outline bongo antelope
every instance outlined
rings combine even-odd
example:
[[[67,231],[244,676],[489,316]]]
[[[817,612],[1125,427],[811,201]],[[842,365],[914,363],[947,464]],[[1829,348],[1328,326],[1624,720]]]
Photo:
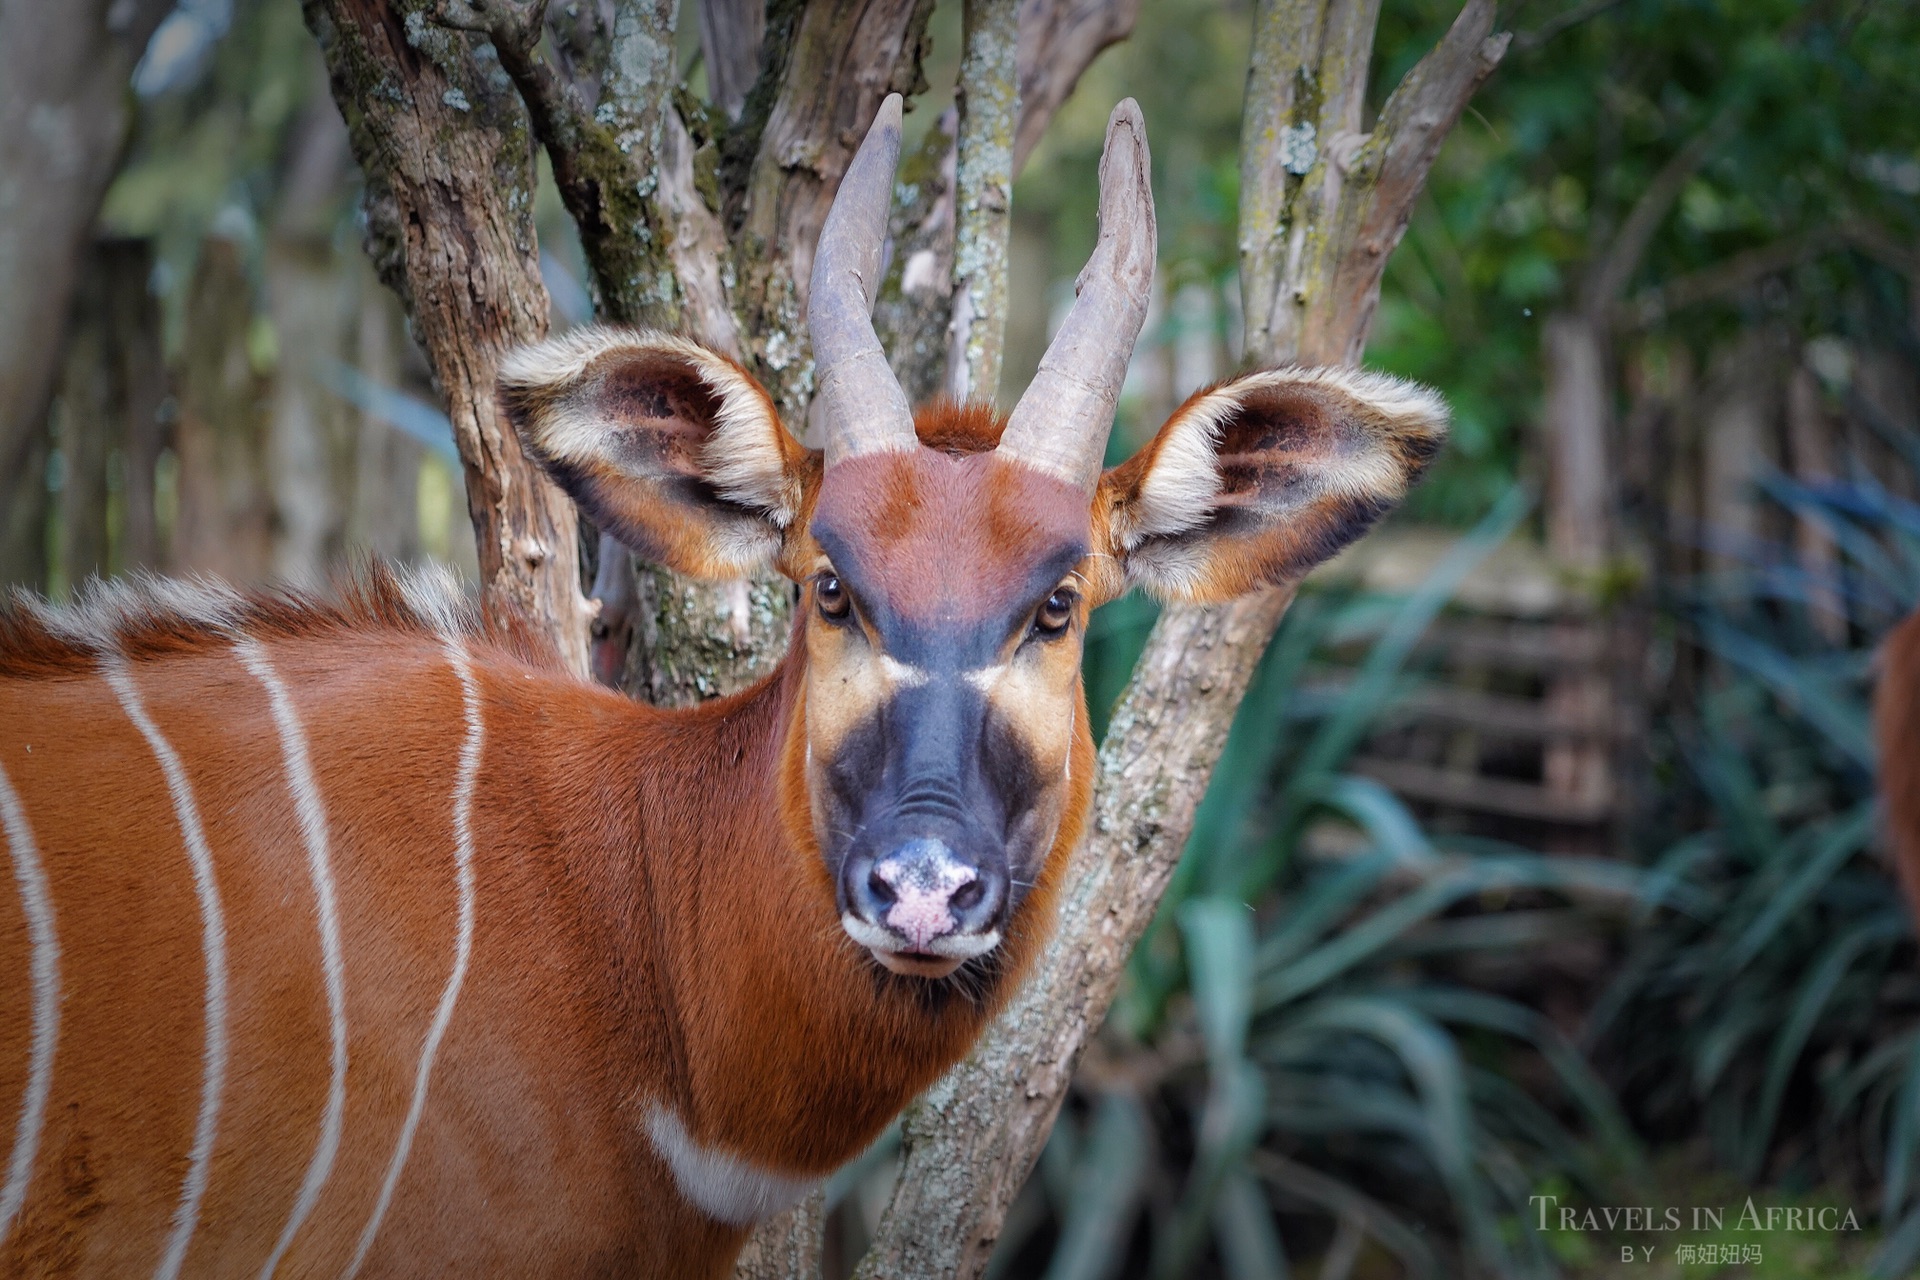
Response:
[[[1137,584],[1169,600],[1216,601],[1294,578],[1362,532],[1402,495],[1443,439],[1444,406],[1425,389],[1352,370],[1262,370],[1195,394],[1130,462],[1100,470],[1118,391],[1148,301],[1155,239],[1144,128],[1131,100],[1114,112],[1101,165],[1100,241],[1034,383],[1004,421],[979,404],[910,411],[870,325],[902,108],[886,101],[836,197],[813,262],[810,317],[825,449],[802,448],[745,371],[697,343],[659,333],[595,330],[520,352],[505,363],[500,394],[529,449],[600,526],[678,570],[721,578],[776,564],[801,592],[788,657],[753,689],[688,711],[660,711],[576,679],[515,627],[486,625],[441,586],[374,571],[336,603],[175,581],[99,587],[67,609],[21,597],[0,623],[0,824],[11,888],[0,907],[0,1274],[36,1276],[723,1276],[754,1221],[790,1205],[864,1146],[976,1039],[1048,934],[1061,866],[1087,815],[1094,755],[1078,667],[1089,610]]]

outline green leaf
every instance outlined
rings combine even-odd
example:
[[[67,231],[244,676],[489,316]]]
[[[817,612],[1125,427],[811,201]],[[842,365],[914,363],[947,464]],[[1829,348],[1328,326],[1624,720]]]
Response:
[[[1903,906],[1895,905],[1889,910],[1866,919],[1830,944],[1799,988],[1791,1012],[1770,1053],[1766,1078],[1751,1128],[1744,1164],[1748,1178],[1759,1176],[1791,1073],[1835,990],[1860,954],[1868,948],[1910,936],[1912,928]]]
[[[1289,1272],[1286,1256],[1270,1206],[1259,1186],[1245,1170],[1235,1170],[1226,1176],[1214,1207],[1214,1225],[1227,1280],[1288,1280]]]
[[[1190,901],[1180,907],[1179,920],[1186,942],[1195,1001],[1210,1060],[1216,1070],[1230,1067],[1243,1057],[1252,997],[1254,947],[1251,910],[1242,902],[1215,898]]]
[[[1085,1148],[1061,1225],[1060,1234],[1044,1280],[1100,1280],[1117,1273],[1124,1260],[1123,1250],[1147,1180],[1152,1146],[1148,1122],[1137,1100],[1124,1094],[1108,1093],[1096,1106]]]

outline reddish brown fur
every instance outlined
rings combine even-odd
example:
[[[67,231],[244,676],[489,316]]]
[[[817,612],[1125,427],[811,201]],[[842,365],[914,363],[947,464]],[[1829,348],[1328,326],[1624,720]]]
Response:
[[[1916,612],[1890,634],[1880,654],[1881,671],[1875,699],[1875,719],[1879,759],[1879,787],[1885,808],[1886,829],[1896,869],[1916,917],[1920,917],[1920,612]]]

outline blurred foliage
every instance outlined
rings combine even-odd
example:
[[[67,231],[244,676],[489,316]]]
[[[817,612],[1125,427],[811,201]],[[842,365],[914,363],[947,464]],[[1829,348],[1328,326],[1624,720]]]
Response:
[[[153,239],[157,254],[155,293],[162,300],[170,351],[176,351],[189,283],[203,243],[210,234],[231,240],[245,250],[257,281],[264,228],[278,212],[292,130],[302,110],[326,94],[324,69],[296,4],[266,0],[238,0],[230,22],[197,27],[201,47],[177,51],[178,68],[143,97],[132,151],[110,190],[100,218],[104,231]],[[333,209],[298,211],[307,219],[338,218],[342,231],[353,232],[348,187],[332,191]],[[268,329],[255,363],[271,365],[271,333]]]
[[[1832,531],[1843,554],[1838,581],[1811,580],[1780,548],[1758,555],[1754,566],[1704,578],[1673,603],[1675,615],[1703,650],[1718,659],[1715,674],[1673,725],[1675,744],[1708,813],[1681,817],[1650,869],[1649,888],[1623,966],[1591,1015],[1588,1033],[1628,1103],[1657,1137],[1704,1133],[1720,1163],[1748,1182],[1880,1187],[1879,1213],[1890,1235],[1873,1274],[1910,1275],[1920,1253],[1920,991],[1909,911],[1876,850],[1869,707],[1874,633],[1840,649],[1820,640],[1809,605],[1836,588],[1867,614],[1889,621],[1920,602],[1920,507],[1863,479],[1814,487],[1775,482],[1775,500]]]
[[[1444,387],[1456,414],[1452,445],[1409,505],[1414,514],[1458,523],[1479,511],[1516,475],[1529,471],[1527,425],[1539,415],[1539,327],[1552,310],[1579,305],[1589,275],[1661,168],[1694,137],[1718,124],[1726,131],[1652,236],[1643,259],[1625,282],[1629,299],[1754,249],[1829,230],[1850,218],[1870,219],[1900,246],[1920,245],[1920,116],[1911,110],[1911,56],[1920,43],[1920,9],[1901,3],[1807,3],[1802,0],[1634,0],[1604,5],[1533,2],[1507,8],[1502,21],[1518,33],[1509,54],[1451,136],[1388,275],[1368,361]],[[1862,294],[1889,284],[1885,268],[1850,250],[1793,265],[1784,289],[1740,291],[1659,319],[1659,336],[1698,348],[1755,319],[1755,305],[1807,335],[1885,336],[1862,306]],[[1377,83],[1393,84],[1458,9],[1446,0],[1404,0],[1383,6]],[[1560,20],[1583,10],[1593,15],[1555,32]],[[1638,337],[1629,327],[1617,336],[1623,347]]]

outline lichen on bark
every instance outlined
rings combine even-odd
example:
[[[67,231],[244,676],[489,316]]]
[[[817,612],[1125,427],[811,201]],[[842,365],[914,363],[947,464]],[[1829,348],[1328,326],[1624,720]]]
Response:
[[[963,13],[963,53],[957,89],[958,119],[951,345],[948,357],[948,389],[955,400],[993,400],[997,392],[1004,345],[1014,140],[1019,111],[1017,62],[1018,6],[1014,0],[967,0]]]

